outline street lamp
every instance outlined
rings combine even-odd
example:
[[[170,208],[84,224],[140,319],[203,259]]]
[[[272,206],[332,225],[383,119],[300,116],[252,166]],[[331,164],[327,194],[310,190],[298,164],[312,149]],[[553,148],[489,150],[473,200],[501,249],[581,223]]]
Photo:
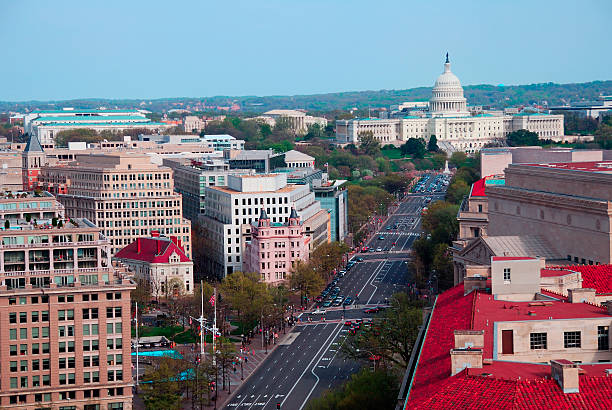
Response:
[[[375,373],[376,367],[375,369],[376,359],[376,355],[371,352],[372,351],[366,350],[362,350],[365,352],[369,354],[373,359],[373,370]],[[356,352],[359,353],[362,351],[360,349],[356,349]]]

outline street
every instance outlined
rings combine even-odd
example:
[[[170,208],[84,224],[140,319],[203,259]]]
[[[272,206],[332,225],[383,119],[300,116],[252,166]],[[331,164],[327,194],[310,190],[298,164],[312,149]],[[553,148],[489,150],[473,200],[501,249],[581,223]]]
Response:
[[[409,253],[412,243],[420,234],[421,209],[427,204],[426,198],[438,199],[445,194],[409,194],[387,221],[383,221],[366,245],[376,251],[356,253],[352,259],[363,258],[363,262],[357,262],[337,283],[342,297],[354,297],[355,301],[352,305],[323,308],[325,313],[306,312],[300,315],[300,322],[251,376],[237,391],[225,408],[230,409],[276,409],[280,402],[280,409],[292,409],[301,410],[311,398],[318,397],[326,390],[332,388],[346,380],[361,368],[362,364],[345,358],[340,352],[340,347],[348,330],[343,319],[352,319],[373,317],[363,312],[365,306],[384,304],[391,295],[406,288],[412,280],[408,263]]]

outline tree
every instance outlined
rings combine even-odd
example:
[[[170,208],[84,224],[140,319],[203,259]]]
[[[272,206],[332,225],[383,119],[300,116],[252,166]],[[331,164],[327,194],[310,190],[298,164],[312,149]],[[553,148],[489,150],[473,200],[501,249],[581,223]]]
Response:
[[[351,410],[355,409],[368,410],[394,409],[397,402],[397,395],[399,391],[399,381],[396,374],[382,370],[378,370],[373,372],[368,368],[364,368],[358,373],[352,375],[350,380],[343,385],[332,390],[327,391],[320,397],[312,400],[307,403],[306,410]]]
[[[136,288],[131,292],[131,299],[140,305],[143,306],[147,304],[151,301],[152,295],[152,289],[151,285],[149,281],[145,279],[138,279],[136,284]]]
[[[506,140],[507,144],[511,147],[524,146],[533,146],[539,144],[539,137],[537,133],[523,129],[511,132],[507,135]]]
[[[221,292],[225,301],[227,301],[232,309],[236,310],[238,319],[241,325],[241,332],[243,333],[247,323],[251,323],[259,317],[264,306],[270,304],[270,296],[265,283],[259,281],[259,275],[256,273],[245,273],[237,271],[225,277],[221,286]]]
[[[423,158],[426,152],[425,143],[423,139],[409,138],[400,148],[403,155],[411,155],[415,158]]]
[[[342,348],[343,354],[349,358],[369,360],[373,355],[380,356],[381,366],[392,365],[404,370],[408,365],[414,344],[418,335],[419,327],[422,323],[422,301],[411,301],[407,293],[401,292],[393,295],[390,300],[390,307],[386,309],[380,320],[376,319],[371,327],[362,329],[354,335],[349,335]]]
[[[180,379],[181,372],[185,370],[182,365],[178,360],[165,357],[154,360],[150,370],[145,373],[142,379],[143,383],[140,385],[142,390],[142,396],[147,410],[179,410],[181,406],[182,385]]]
[[[374,136],[373,131],[365,131],[360,133],[359,134],[359,146],[362,151],[367,155],[373,156],[377,155],[380,151],[380,143]]]
[[[606,149],[612,149],[612,116],[608,116],[598,127],[594,134],[594,139],[596,143],[600,145],[601,148]]]
[[[456,217],[458,210],[457,206],[444,201],[437,201],[432,204],[424,215],[422,221],[422,226],[425,232],[430,235],[435,243],[444,243],[451,244],[458,232],[458,223]]]
[[[466,153],[459,151],[457,151],[452,153],[450,158],[449,161],[450,164],[458,168],[462,166],[466,163],[467,159],[468,158]]]
[[[302,304],[306,298],[319,292],[323,287],[325,282],[319,273],[316,272],[310,264],[307,264],[302,261],[298,260],[293,267],[290,279],[290,283],[291,287],[300,290],[300,303]]]
[[[448,245],[444,243],[440,243],[435,246],[432,267],[436,272],[438,279],[438,284],[440,291],[446,290],[454,286],[454,274],[451,254]]]
[[[437,139],[435,135],[431,135],[427,145],[427,150],[431,152],[437,152],[439,149],[437,143]]]
[[[308,130],[305,136],[304,135],[304,140],[308,140],[317,139],[323,138],[325,136],[322,128],[319,123],[314,123],[310,125],[309,124]]]
[[[470,188],[463,179],[459,179],[452,182],[447,189],[446,198],[447,201],[458,205],[469,192]]]

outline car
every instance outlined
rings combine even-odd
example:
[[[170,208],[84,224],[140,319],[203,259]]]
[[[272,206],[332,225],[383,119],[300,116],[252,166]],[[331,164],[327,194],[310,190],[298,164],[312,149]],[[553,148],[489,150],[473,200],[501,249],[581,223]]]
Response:
[[[387,230],[391,230],[391,226],[387,226],[386,229]]]
[[[370,253],[375,252],[375,249],[374,248],[370,248],[369,251]]]
[[[354,300],[350,297],[348,297],[344,300],[343,305],[347,306],[345,305],[350,305],[353,301]]]
[[[377,307],[372,307],[374,308],[368,308],[364,310],[364,313],[376,313],[380,311],[381,310]]]
[[[323,307],[330,307],[332,305],[332,301],[331,300],[327,300],[323,303]]]
[[[344,325],[347,326],[352,326],[352,321],[348,320],[346,321],[345,321]]]
[[[326,310],[324,309],[318,309],[314,311],[313,310],[312,314],[321,314],[321,315],[326,313]]]
[[[358,262],[362,262],[365,260],[361,257],[357,257],[356,260]]]
[[[376,252],[381,252],[384,250],[380,247],[379,246],[376,250]]]
[[[332,306],[335,306],[336,307],[341,305],[342,303],[342,301],[335,300],[332,304]]]
[[[381,235],[377,238],[380,240],[385,240],[385,237],[382,235]]]
[[[341,270],[340,269],[339,274],[346,274],[346,270]]]

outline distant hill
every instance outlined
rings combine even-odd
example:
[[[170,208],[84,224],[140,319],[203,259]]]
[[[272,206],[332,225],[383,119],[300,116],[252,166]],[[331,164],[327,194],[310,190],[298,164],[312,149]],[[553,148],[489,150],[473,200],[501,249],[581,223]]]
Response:
[[[261,112],[276,108],[297,109],[305,109],[311,111],[329,111],[338,109],[387,107],[405,101],[428,100],[431,94],[431,86],[401,90],[360,91],[309,95],[283,96],[247,96],[239,97],[221,96],[202,98],[168,98],[149,100],[134,99],[126,100],[95,99],[83,99],[56,101],[0,102],[0,112],[33,110],[65,107],[96,108],[102,106],[109,108],[141,108],[156,112],[165,112],[172,109],[187,109],[193,111],[204,111],[204,106],[210,107],[239,105],[242,111]],[[599,95],[612,95],[612,81],[595,81],[586,83],[566,84],[549,83],[513,86],[473,85],[464,87],[465,95],[470,105],[483,105],[499,108],[518,105],[547,104],[553,106],[576,102],[596,100]]]

